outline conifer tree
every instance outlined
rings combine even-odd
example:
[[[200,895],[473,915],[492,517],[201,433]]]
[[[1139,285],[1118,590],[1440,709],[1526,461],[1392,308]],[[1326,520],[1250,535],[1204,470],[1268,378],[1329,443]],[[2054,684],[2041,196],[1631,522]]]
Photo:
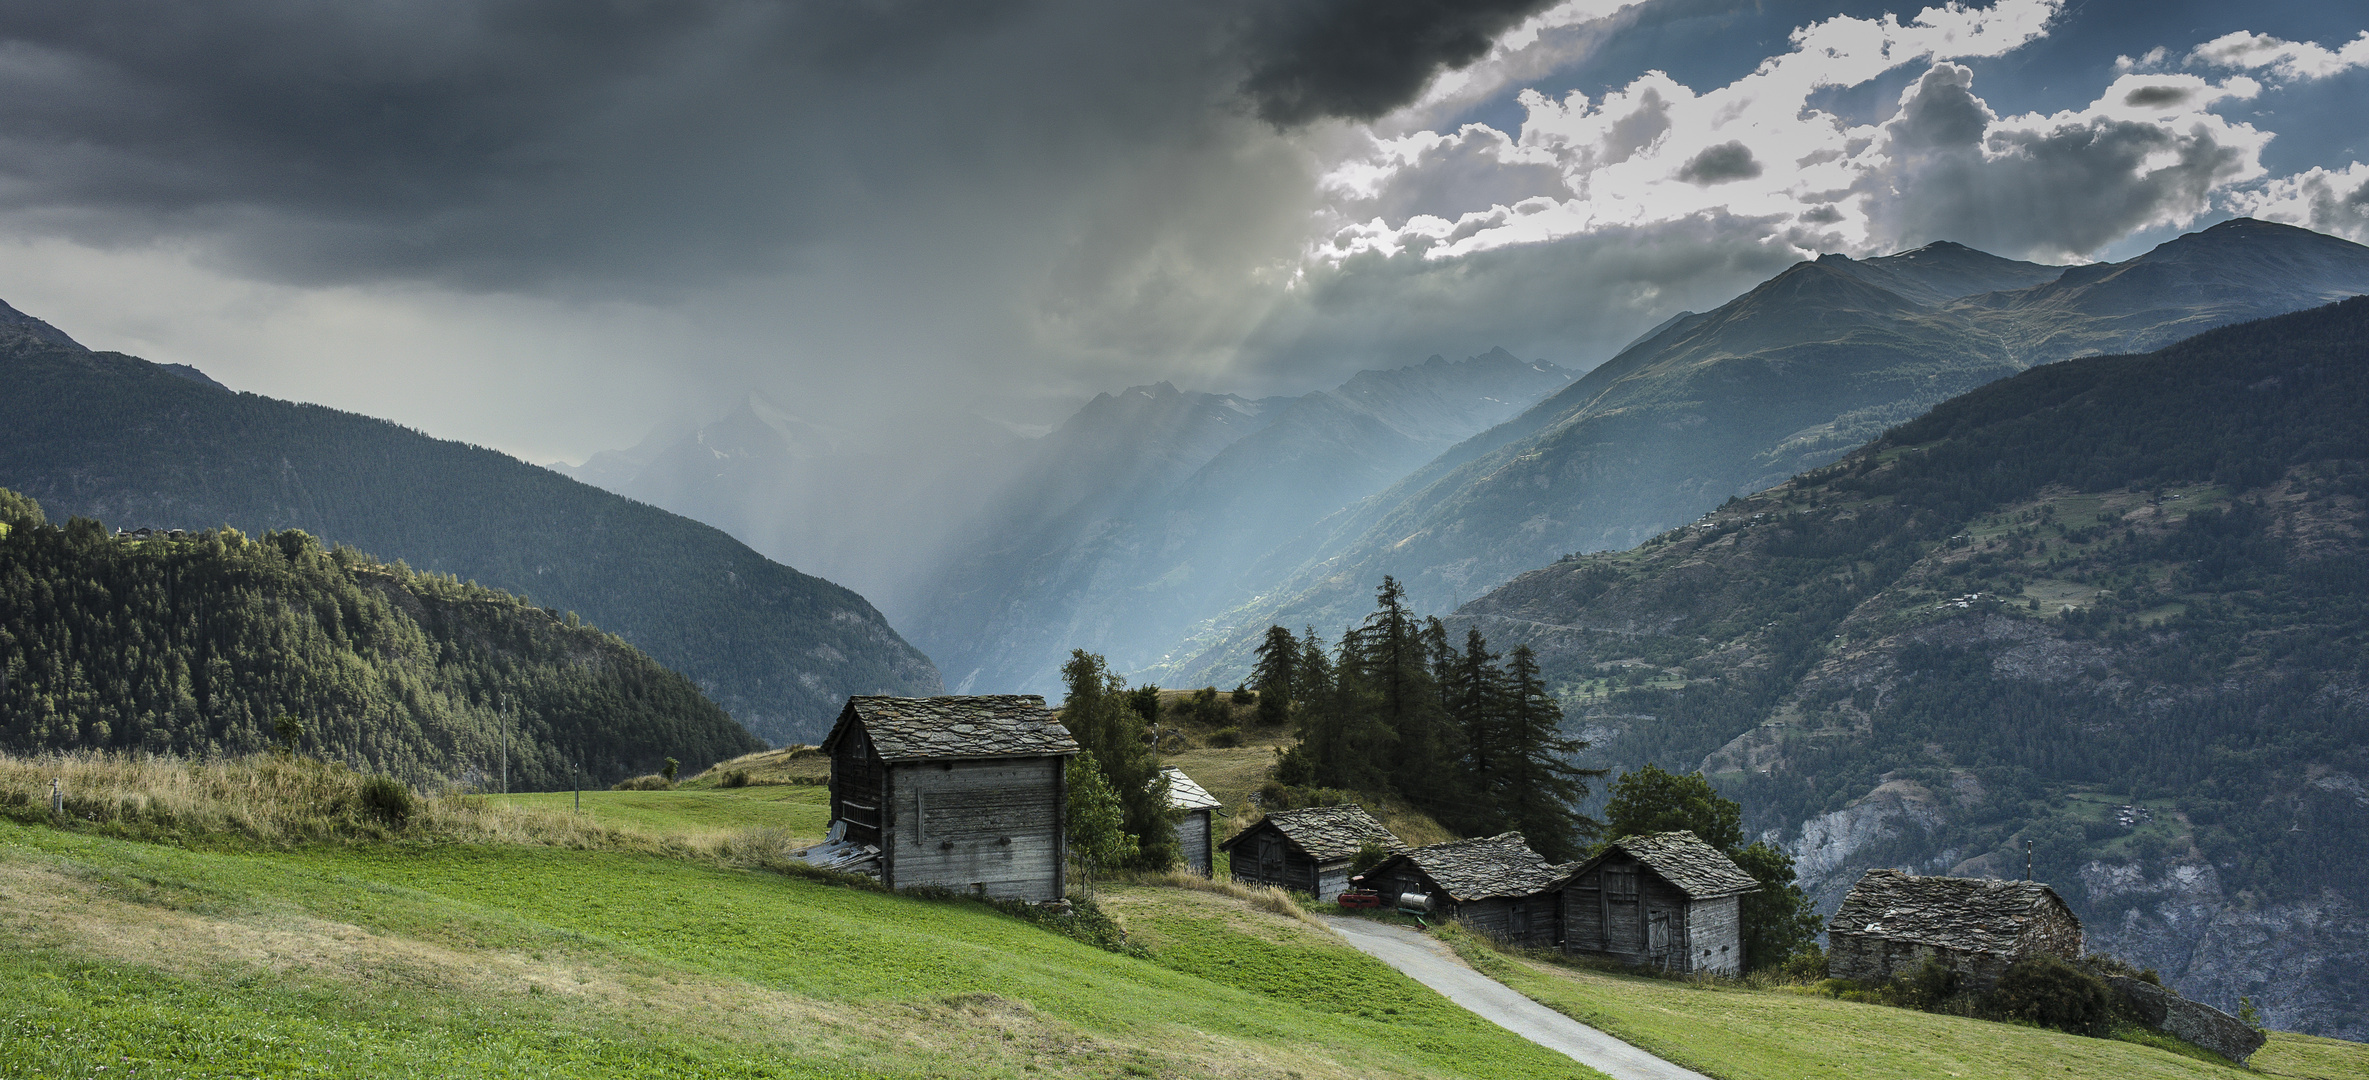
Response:
[[[1258,694],[1258,713],[1261,724],[1279,726],[1289,719],[1291,705],[1295,697],[1297,671],[1301,660],[1302,646],[1285,627],[1272,625],[1256,653],[1257,660],[1251,684]]]
[[[1395,579],[1386,575],[1377,593],[1377,609],[1345,639],[1341,667],[1345,684],[1353,671],[1360,687],[1373,698],[1372,710],[1382,736],[1372,748],[1377,769],[1392,779],[1394,788],[1419,807],[1436,814],[1462,800],[1454,772],[1441,766],[1456,759],[1454,741],[1432,677],[1432,652],[1425,638],[1424,627],[1405,605],[1404,590]]]
[[[1164,871],[1177,857],[1177,842],[1166,816],[1166,782],[1157,769],[1155,753],[1146,741],[1148,724],[1135,707],[1122,677],[1108,672],[1103,657],[1077,649],[1062,670],[1068,694],[1060,717],[1087,755],[1092,756],[1122,805],[1125,831],[1136,839],[1132,865]]]
[[[1503,781],[1498,802],[1510,828],[1521,831],[1533,849],[1553,862],[1569,861],[1580,855],[1582,840],[1595,834],[1601,826],[1575,809],[1588,792],[1587,779],[1603,775],[1604,770],[1581,769],[1570,760],[1589,744],[1562,732],[1563,710],[1542,682],[1535,657],[1525,644],[1512,651],[1501,721],[1500,762]]]
[[[1464,651],[1450,654],[1441,668],[1440,685],[1445,706],[1460,735],[1464,751],[1462,765],[1466,790],[1471,793],[1473,804],[1458,820],[1461,831],[1475,835],[1493,834],[1508,828],[1502,800],[1506,780],[1502,729],[1509,709],[1506,675],[1478,629],[1468,629]]]

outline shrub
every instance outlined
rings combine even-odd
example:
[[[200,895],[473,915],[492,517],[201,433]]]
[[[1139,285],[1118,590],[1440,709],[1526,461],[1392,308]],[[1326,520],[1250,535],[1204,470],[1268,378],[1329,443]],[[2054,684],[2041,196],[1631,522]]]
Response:
[[[359,800],[366,813],[390,827],[401,827],[409,821],[414,809],[414,797],[410,789],[398,780],[384,775],[371,775],[362,781],[359,792]]]
[[[622,791],[671,790],[674,786],[672,781],[660,774],[646,774],[641,776],[630,778],[613,785],[611,790]]]
[[[1238,684],[1232,692],[1231,699],[1233,705],[1237,707],[1247,707],[1256,705],[1258,701],[1258,695],[1256,691],[1251,689],[1245,684]]]
[[[723,774],[718,783],[719,788],[742,788],[748,786],[750,782],[750,776],[747,770],[732,770]]]
[[[1230,748],[1242,746],[1245,738],[1239,727],[1228,726],[1209,733],[1205,740],[1207,746],[1217,748]]]
[[[1962,976],[1955,968],[1933,956],[1927,956],[1916,968],[1898,974],[1887,988],[1888,996],[1898,1005],[1923,1011],[1935,1011],[1946,1001],[1960,994],[1962,987]]]
[[[2104,981],[2058,958],[2033,954],[2020,959],[2006,969],[1995,988],[1986,997],[1983,1011],[1994,1016],[2078,1034],[2098,1034],[2110,1019],[2114,995]]]
[[[1368,840],[1360,848],[1351,861],[1350,872],[1352,876],[1360,875],[1389,858],[1392,852],[1377,841]]]
[[[679,776],[680,762],[671,756],[665,759],[664,764],[660,772],[664,779],[671,785]]]

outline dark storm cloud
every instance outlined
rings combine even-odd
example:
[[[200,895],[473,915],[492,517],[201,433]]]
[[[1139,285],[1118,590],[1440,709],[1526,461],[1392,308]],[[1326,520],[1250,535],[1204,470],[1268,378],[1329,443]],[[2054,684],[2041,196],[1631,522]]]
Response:
[[[1460,68],[1483,56],[1499,34],[1552,4],[1555,0],[1323,0],[1276,12],[1271,23],[1253,35],[1251,69],[1243,85],[1261,119],[1286,128],[1325,118],[1373,119],[1414,100],[1435,73],[1445,68]]]
[[[2124,98],[2125,104],[2136,107],[2165,106],[2186,103],[2194,94],[2190,88],[2171,86],[2148,86],[2132,90]]]
[[[1682,166],[1677,175],[1681,180],[1701,186],[1709,186],[1728,181],[1755,178],[1762,175],[1763,167],[1753,156],[1750,150],[1740,142],[1732,140],[1705,148]]]
[[[1047,220],[1092,203],[1177,145],[1220,148],[1261,137],[1242,106],[1270,118],[1369,114],[1407,99],[1441,68],[1469,61],[1539,1],[1361,6],[1332,0],[1175,5],[1139,0],[878,0],[861,4],[704,0],[586,4],[561,0],[440,0],[363,4],[110,0],[0,3],[0,207],[17,233],[45,232],[103,245],[192,236],[233,272],[297,285],[409,278],[464,288],[646,290],[793,268],[803,247],[904,229],[957,245],[981,221]]]

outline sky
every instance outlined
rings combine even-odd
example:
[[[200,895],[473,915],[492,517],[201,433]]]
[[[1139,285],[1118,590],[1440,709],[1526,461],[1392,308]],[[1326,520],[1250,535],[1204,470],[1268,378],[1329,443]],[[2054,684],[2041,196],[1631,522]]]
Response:
[[[1218,0],[996,0],[781,3],[756,0],[0,1],[0,298],[95,347],[196,366],[234,388],[355,410],[542,461],[575,461],[756,392],[812,419],[886,440],[926,440],[938,419],[967,410],[1021,426],[1049,424],[1096,392],[1151,382],[1256,395],[1322,389],[1357,371],[1494,348],[1584,369],[1678,310],[1710,308],[1795,261],[1828,252],[1873,256],[1945,239],[2048,263],[2123,258],[2185,231],[2245,213],[2369,241],[2369,10],[2345,3],[2019,0],[1937,7],[1703,0]]]

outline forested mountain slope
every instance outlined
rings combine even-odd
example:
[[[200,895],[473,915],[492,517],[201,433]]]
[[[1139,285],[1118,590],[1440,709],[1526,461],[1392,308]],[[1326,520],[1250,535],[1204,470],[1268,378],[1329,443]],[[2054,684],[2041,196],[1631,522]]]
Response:
[[[51,524],[35,502],[0,488],[0,748],[15,754],[94,748],[211,757],[255,752],[278,745],[428,784],[448,779],[498,785],[505,752],[514,789],[556,789],[654,771],[670,756],[695,769],[763,746],[684,677],[664,668],[616,637],[511,595],[377,560],[345,546],[329,551],[301,531],[274,532],[257,541],[232,530],[117,538],[91,518]],[[282,716],[298,720],[302,732],[277,730]]]
[[[1171,646],[1201,621],[1256,594],[1268,583],[1244,573],[1278,541],[1382,488],[1458,441],[1493,425],[1570,381],[1571,373],[1550,363],[1520,360],[1502,349],[1454,363],[1437,356],[1418,366],[1362,372],[1331,391],[1259,400],[1182,392],[1164,384],[1099,397],[1038,445],[986,517],[935,578],[924,614],[908,628],[958,685],[981,690],[1058,691],[1060,665],[1073,647],[1104,654],[1119,672],[1163,663]]]
[[[1571,557],[1521,576],[1456,613],[1501,647],[1530,644],[1603,764],[1703,768],[1746,807],[1750,822],[1797,852],[1805,886],[1830,907],[1864,868],[1891,865],[1932,873],[2020,875],[2027,840],[2037,868],[2085,918],[2092,946],[2158,969],[2186,994],[2231,1010],[2250,995],[2271,1026],[2355,1037],[2369,1035],[2369,667],[2369,297],[2207,333],[2153,354],[2085,359],[2044,366],[1951,400],[1843,459],[1620,553]]]
[[[1714,312],[1681,318],[1515,419],[1449,451],[1391,488],[1281,544],[1254,574],[1277,584],[1215,622],[1167,673],[1171,682],[1231,681],[1267,625],[1337,627],[1355,615],[1372,583],[1394,574],[1419,609],[1441,611],[1566,552],[1624,548],[1722,502],[1822,464],[1954,395],[2026,368],[2087,353],[2152,349],[2210,327],[2304,308],[2369,291],[2369,248],[2297,228],[2241,219],[2175,239],[2127,262],[2061,269],[2014,262],[1948,243],[1864,262],[1833,254],[1795,266]]]
[[[228,390],[138,359],[38,337],[21,326],[0,325],[0,483],[38,499],[55,516],[89,516],[125,527],[298,529],[427,571],[451,574],[581,614],[690,678],[752,731],[774,741],[819,738],[850,693],[935,693],[941,685],[928,659],[901,639],[863,596],[766,559],[716,529],[607,493],[488,449],[433,438],[382,420]]]

